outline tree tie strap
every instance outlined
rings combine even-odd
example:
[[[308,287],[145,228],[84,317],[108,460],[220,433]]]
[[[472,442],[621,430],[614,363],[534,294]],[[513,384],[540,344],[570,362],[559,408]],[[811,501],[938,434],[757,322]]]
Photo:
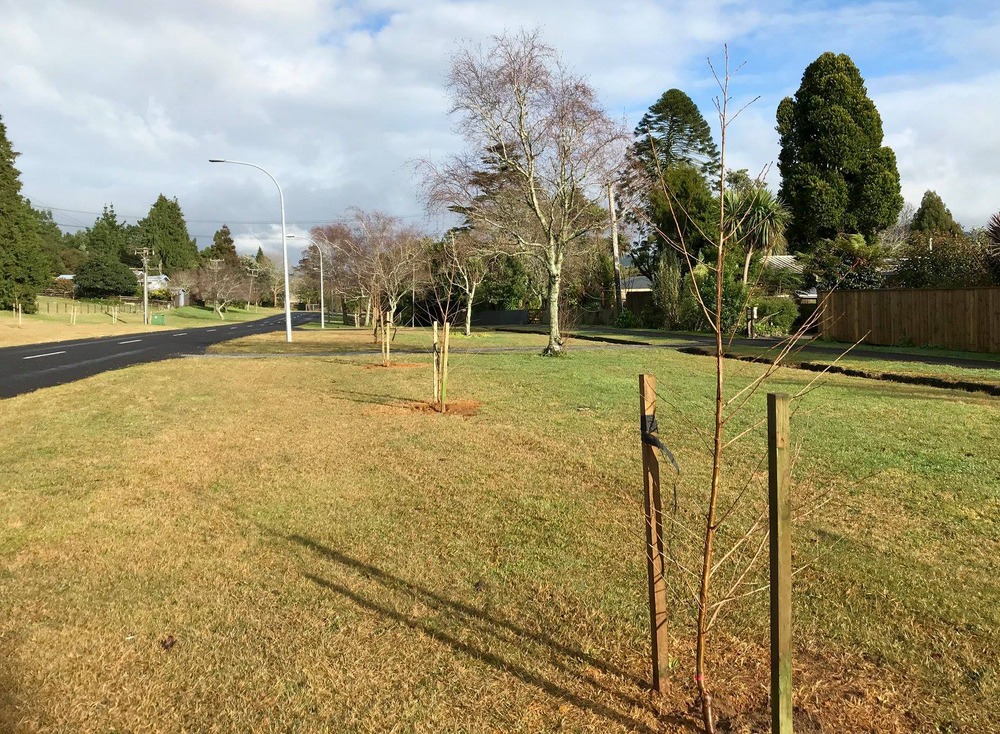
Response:
[[[679,476],[680,468],[672,453],[665,445],[657,435],[658,429],[656,418],[655,415],[643,415],[641,419],[640,430],[642,443],[657,448],[670,462]]]

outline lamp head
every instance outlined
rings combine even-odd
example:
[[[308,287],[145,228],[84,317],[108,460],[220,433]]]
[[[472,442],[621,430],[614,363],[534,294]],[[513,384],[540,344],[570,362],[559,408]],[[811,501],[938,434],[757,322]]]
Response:
[[[224,159],[209,159],[210,164],[211,163],[223,163],[228,162]]]

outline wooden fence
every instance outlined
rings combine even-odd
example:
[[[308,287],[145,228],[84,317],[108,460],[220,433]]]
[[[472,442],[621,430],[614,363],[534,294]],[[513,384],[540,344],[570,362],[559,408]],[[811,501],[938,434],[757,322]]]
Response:
[[[1000,352],[1000,287],[957,289],[911,289],[840,291],[819,294],[819,302],[823,304],[820,325],[820,338],[846,342],[856,342],[863,339],[865,343],[898,346],[937,347],[963,351]]]

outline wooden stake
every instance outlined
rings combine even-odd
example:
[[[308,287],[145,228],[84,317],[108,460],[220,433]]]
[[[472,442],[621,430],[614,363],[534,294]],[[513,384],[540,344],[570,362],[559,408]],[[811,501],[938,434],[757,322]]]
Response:
[[[659,460],[653,446],[643,441],[642,446],[642,455],[644,482],[644,500],[646,535],[646,547],[652,671],[652,688],[661,693],[668,672],[668,648],[666,598],[666,588],[663,563],[664,551],[659,466]],[[656,404],[655,379],[653,375],[641,374],[639,378],[641,427],[642,434],[649,432],[655,424]]]
[[[444,322],[443,329],[443,351],[441,363],[440,397],[441,411],[443,414],[447,409],[447,389],[448,369],[450,330],[450,322]]]
[[[768,394],[768,445],[770,560],[770,629],[772,734],[793,734],[792,709],[791,592],[791,518],[789,490],[790,483],[789,396],[785,394]]]

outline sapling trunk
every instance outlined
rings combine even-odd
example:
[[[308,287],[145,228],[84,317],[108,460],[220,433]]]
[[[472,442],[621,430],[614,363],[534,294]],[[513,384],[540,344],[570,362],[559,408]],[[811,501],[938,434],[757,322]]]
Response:
[[[468,302],[466,310],[464,333],[467,337],[471,335],[471,326],[474,297],[475,299],[476,286],[472,285],[467,295],[468,297]]]
[[[433,404],[440,405],[440,385],[439,381],[440,373],[440,346],[438,332],[438,322],[434,320],[433,327]]]

